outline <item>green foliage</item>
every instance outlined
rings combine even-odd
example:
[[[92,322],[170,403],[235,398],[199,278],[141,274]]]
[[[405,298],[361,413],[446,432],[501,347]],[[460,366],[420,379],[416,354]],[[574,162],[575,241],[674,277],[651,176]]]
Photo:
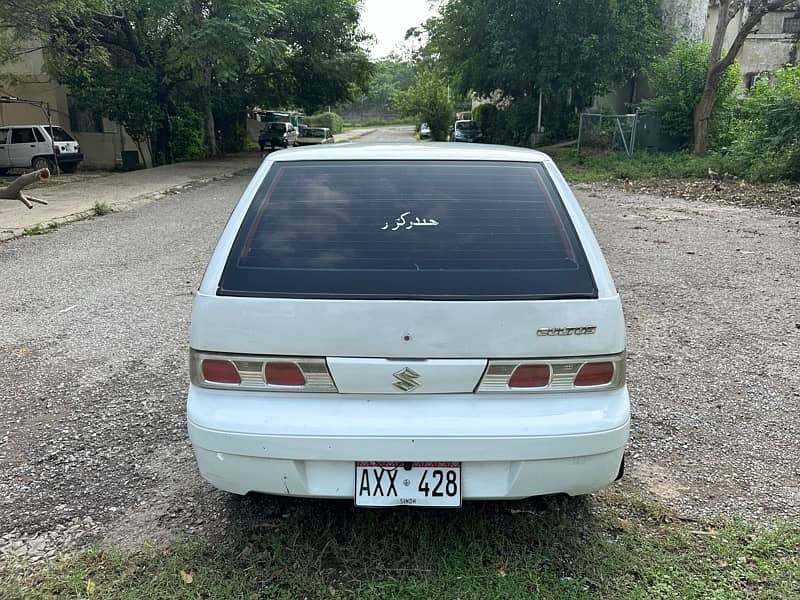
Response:
[[[96,201],[93,207],[93,211],[96,216],[104,216],[113,212],[113,210],[106,202]]]
[[[367,91],[373,68],[366,53],[361,46],[369,37],[359,28],[360,3],[355,0],[279,0],[283,18],[276,20],[272,35],[277,39],[286,40],[289,49],[284,58],[282,67],[274,73],[283,89],[276,92],[288,95],[285,101],[276,104],[302,106],[311,114],[327,106],[351,100]]]
[[[336,112],[326,112],[304,118],[307,125],[319,127],[328,127],[334,135],[342,132],[344,125],[343,119]]]
[[[392,99],[396,93],[407,90],[414,81],[414,68],[412,64],[395,56],[376,61],[373,65],[373,73],[368,86],[368,91],[351,102],[339,106],[339,110],[343,113],[374,117],[387,113],[391,108]]]
[[[416,117],[418,121],[428,123],[431,129],[431,138],[435,141],[446,141],[448,129],[454,118],[454,107],[448,96],[446,82],[438,72],[432,70],[421,72],[414,83],[408,90],[396,93],[394,104],[403,115]]]
[[[595,95],[607,89],[610,84],[626,81],[654,58],[665,40],[658,14],[659,0],[567,0],[560,2],[541,0],[448,0],[442,7],[440,18],[433,19],[426,24],[431,36],[429,53],[438,56],[447,73],[454,77],[461,92],[473,90],[486,97],[499,90],[516,100],[537,97],[539,89],[552,99],[551,104],[558,110],[557,102],[571,94],[573,105],[580,108],[590,103]],[[552,127],[547,113],[545,127]]]
[[[659,116],[663,130],[677,144],[682,147],[688,146],[692,139],[694,111],[702,95],[710,60],[710,47],[707,43],[693,42],[680,42],[667,55],[655,61],[648,72],[649,80],[655,96],[643,102],[644,109]],[[727,135],[735,104],[734,96],[739,82],[739,65],[732,65],[722,74],[712,115],[711,130],[712,147],[719,147],[731,141]]]
[[[695,155],[686,151],[672,152],[636,152],[632,157],[622,152],[608,152],[586,156],[579,156],[574,148],[541,148],[541,150],[551,156],[568,181],[575,183],[582,182],[628,179],[633,180],[655,178],[707,178],[709,169],[719,172],[730,171],[730,167],[721,155],[714,153]]]
[[[499,116],[499,111],[496,105],[489,103],[485,103],[477,106],[473,111],[473,118],[478,124],[483,135],[483,141],[486,143],[501,143]]]
[[[69,86],[80,107],[122,123],[136,140],[150,142],[156,163],[173,161],[172,146],[177,146],[182,157],[198,155],[198,149],[184,140],[174,143],[173,121],[182,122],[178,107],[186,105],[200,113],[213,126],[223,149],[237,149],[245,145],[244,115],[249,106],[300,105],[311,111],[352,98],[366,88],[372,68],[360,44],[367,38],[358,27],[360,4],[355,0],[86,0],[14,0],[0,3],[0,61],[10,59],[32,39],[41,40],[48,52],[47,67],[52,77]]]
[[[187,106],[179,107],[177,114],[172,119],[172,141],[174,158],[176,162],[196,160],[208,157],[208,152],[205,137],[205,122],[202,114]]]
[[[763,181],[785,179],[800,181],[800,66],[788,66],[779,70],[770,77],[761,78],[756,84],[748,97],[743,100],[741,117],[734,126],[734,141],[731,146],[731,156],[748,178]]]

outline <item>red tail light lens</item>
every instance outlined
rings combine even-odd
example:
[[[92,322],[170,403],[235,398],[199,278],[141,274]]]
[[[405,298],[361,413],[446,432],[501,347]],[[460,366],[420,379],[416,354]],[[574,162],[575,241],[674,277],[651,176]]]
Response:
[[[268,362],[265,366],[265,379],[268,385],[295,386],[304,386],[306,382],[303,372],[297,364],[288,362]]]
[[[614,376],[614,364],[611,362],[597,362],[593,363],[587,363],[582,366],[575,379],[574,386],[589,386],[604,385],[610,383]]]
[[[231,361],[223,360],[206,359],[202,361],[202,370],[203,378],[209,382],[227,384],[241,384],[241,379],[239,373],[234,365]]]
[[[550,365],[535,365],[520,365],[514,371],[508,383],[509,388],[530,388],[543,387],[549,384],[551,373]]]

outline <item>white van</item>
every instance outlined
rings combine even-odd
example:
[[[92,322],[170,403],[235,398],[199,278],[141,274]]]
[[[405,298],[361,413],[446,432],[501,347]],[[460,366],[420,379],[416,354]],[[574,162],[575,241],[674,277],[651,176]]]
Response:
[[[253,492],[309,497],[353,498],[358,506],[460,506],[463,500],[516,498],[555,493],[578,495],[598,490],[621,476],[630,416],[625,374],[625,327],[620,299],[597,242],[572,192],[552,161],[539,152],[511,147],[434,144],[336,145],[270,155],[256,173],[227,224],[211,258],[194,304],[191,334],[191,378],[187,406],[188,428],[201,474],[216,487],[238,494]]]
[[[0,127],[0,175],[11,169],[37,169],[48,168],[52,173],[56,173],[56,163],[62,172],[73,173],[83,159],[79,144],[72,136],[61,127],[45,125],[14,125]]]

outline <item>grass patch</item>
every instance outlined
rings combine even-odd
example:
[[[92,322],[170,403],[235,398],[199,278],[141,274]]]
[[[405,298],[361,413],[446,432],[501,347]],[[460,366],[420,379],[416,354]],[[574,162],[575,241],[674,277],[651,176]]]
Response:
[[[432,598],[490,599],[494,598],[587,599],[726,599],[745,598],[783,599],[800,597],[800,527],[781,524],[761,531],[740,522],[726,522],[699,530],[669,521],[661,509],[650,510],[645,503],[551,499],[509,503],[468,504],[461,511],[409,510],[357,511],[347,502],[319,502],[247,498],[232,501],[231,513],[252,515],[225,535],[135,552],[91,550],[32,575],[0,583],[0,597],[33,599],[59,597],[132,599],[215,598],[353,598],[427,599]],[[271,506],[265,518],[251,516],[265,511],[258,504]]]
[[[578,156],[575,148],[550,148],[540,148],[552,157],[568,181],[573,182],[586,182],[619,179],[676,178],[707,178],[709,169],[719,173],[726,172],[724,160],[716,154],[694,155],[688,152],[639,152],[630,157],[622,152],[608,152],[582,156]]]
[[[113,212],[113,210],[108,204],[104,202],[96,201],[94,206],[93,211],[96,216],[103,216],[109,214]]]
[[[27,228],[23,231],[23,235],[30,236],[41,235],[52,232],[58,230],[61,226],[61,224],[56,222],[51,222],[47,224],[38,224],[29,228]]]

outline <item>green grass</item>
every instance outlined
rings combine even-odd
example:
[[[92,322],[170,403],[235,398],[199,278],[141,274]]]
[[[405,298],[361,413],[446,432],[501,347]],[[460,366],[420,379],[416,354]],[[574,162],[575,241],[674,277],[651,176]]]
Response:
[[[94,206],[93,211],[96,216],[103,216],[109,214],[113,212],[113,210],[108,204],[104,202],[96,201]]]
[[[661,177],[672,178],[695,178],[708,177],[708,168],[721,173],[726,169],[723,160],[717,155],[711,154],[696,156],[688,152],[639,152],[630,157],[622,152],[610,152],[578,156],[575,148],[551,148],[540,148],[552,157],[568,181],[575,182],[586,182],[619,179],[641,179]]]
[[[279,512],[241,524],[229,533],[165,547],[150,547],[134,553],[110,550],[90,550],[22,579],[7,579],[0,584],[0,598],[68,598],[159,599],[187,598],[297,599],[302,598],[481,599],[505,598],[574,599],[727,599],[742,598],[785,599],[800,598],[800,527],[781,524],[761,530],[737,521],[708,526],[672,522],[661,508],[619,500],[586,501],[552,499],[521,502],[468,504],[461,511],[411,510],[358,510],[343,502],[277,501]],[[244,499],[232,502],[272,505],[275,500]],[[233,506],[233,512],[253,514],[256,510]]]
[[[56,222],[55,222],[51,222],[47,224],[38,224],[34,226],[27,228],[23,231],[23,235],[30,236],[41,235],[52,232],[58,230],[62,225]]]

